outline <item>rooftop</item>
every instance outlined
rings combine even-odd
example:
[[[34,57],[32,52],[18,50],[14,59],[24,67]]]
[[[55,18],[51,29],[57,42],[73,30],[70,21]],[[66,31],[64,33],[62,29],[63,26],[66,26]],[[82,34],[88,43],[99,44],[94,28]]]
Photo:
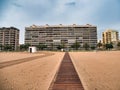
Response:
[[[108,29],[104,32],[119,32],[116,30],[112,29]]]
[[[14,27],[1,27],[0,30],[4,30],[8,29],[9,30],[13,29],[16,30],[20,30],[18,28]]]
[[[95,27],[97,26],[89,25],[91,24],[81,25],[74,24],[72,25],[65,25],[61,24],[57,25],[53,25],[45,24],[47,25],[43,25],[37,26],[39,25],[33,25],[29,27],[25,27],[28,28],[37,28],[50,27]]]

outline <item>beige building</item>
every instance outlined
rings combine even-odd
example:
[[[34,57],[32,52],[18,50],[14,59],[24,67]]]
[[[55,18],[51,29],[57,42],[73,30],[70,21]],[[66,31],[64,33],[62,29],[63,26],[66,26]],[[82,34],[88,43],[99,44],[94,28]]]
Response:
[[[102,39],[104,44],[111,43],[112,42],[113,43],[117,43],[119,39],[119,35],[118,31],[110,29],[106,30],[106,31],[102,33]]]
[[[88,25],[90,24],[84,25],[75,25],[77,24],[69,25],[61,25],[63,24],[57,25],[49,25],[47,24],[43,26],[38,26],[34,25],[25,28],[25,43],[28,43],[32,45],[30,46],[35,46],[39,44],[40,43],[46,44],[48,48],[53,47],[53,45],[55,49],[58,45],[64,44],[66,48],[70,48],[72,44],[76,42],[80,43],[81,47],[84,43],[88,43],[91,46],[96,46],[97,40],[97,28],[96,26]]]
[[[16,50],[19,45],[19,29],[15,28],[16,27],[12,27],[8,28],[4,27],[2,28],[0,28],[0,45],[4,45],[2,46],[8,45],[12,46],[13,50]]]

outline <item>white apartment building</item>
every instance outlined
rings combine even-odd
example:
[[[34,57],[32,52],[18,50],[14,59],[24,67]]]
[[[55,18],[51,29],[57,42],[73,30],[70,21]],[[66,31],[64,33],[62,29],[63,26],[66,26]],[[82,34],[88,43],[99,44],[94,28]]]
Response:
[[[71,48],[71,45],[76,42],[80,43],[81,47],[84,43],[88,43],[91,46],[96,46],[97,42],[97,28],[96,26],[88,25],[90,24],[84,25],[75,25],[77,24],[69,25],[61,25],[63,24],[57,25],[48,25],[48,24],[41,26],[33,25],[29,27],[25,27],[25,43],[28,43],[32,45],[30,46],[35,46],[40,44],[38,43],[42,43],[46,45],[47,45],[48,48],[51,48],[53,45],[55,49],[58,45],[64,44],[65,46],[65,48]]]

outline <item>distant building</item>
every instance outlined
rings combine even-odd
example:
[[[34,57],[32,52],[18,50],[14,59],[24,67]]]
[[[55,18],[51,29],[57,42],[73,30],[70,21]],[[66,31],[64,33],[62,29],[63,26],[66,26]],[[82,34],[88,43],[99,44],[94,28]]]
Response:
[[[102,33],[102,39],[104,44],[111,43],[112,42],[113,43],[117,43],[119,39],[119,35],[118,31],[110,29],[106,30],[106,31]]]
[[[25,43],[28,43],[32,45],[30,46],[34,46],[39,45],[39,43],[45,44],[49,48],[53,47],[54,49],[59,45],[65,44],[65,48],[71,48],[71,45],[76,42],[80,43],[80,45],[84,45],[82,44],[87,43],[91,46],[96,46],[97,42],[97,28],[96,26],[88,25],[90,24],[84,25],[75,25],[77,24],[69,25],[61,25],[63,24],[57,25],[49,25],[47,24],[43,26],[37,26],[35,25],[28,27],[25,28]]]
[[[8,45],[12,46],[13,50],[16,50],[19,45],[19,29],[18,29],[14,27],[8,27],[10,28],[2,27],[4,28],[0,28],[0,45],[4,45],[2,46]]]

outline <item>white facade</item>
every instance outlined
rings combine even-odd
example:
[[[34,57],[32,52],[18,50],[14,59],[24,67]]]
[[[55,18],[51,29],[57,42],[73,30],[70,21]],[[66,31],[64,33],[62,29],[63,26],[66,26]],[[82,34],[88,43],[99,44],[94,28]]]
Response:
[[[30,46],[28,52],[33,53],[35,53],[37,51],[36,48],[37,47]]]
[[[116,31],[112,31],[111,37],[111,41],[113,41],[113,42],[118,40],[118,36],[116,36]]]
[[[25,41],[26,45],[28,42],[31,46],[35,46],[40,44],[39,43],[43,44],[47,46],[47,49],[58,49],[56,48],[60,45],[63,45],[64,43],[64,48],[71,48],[71,44],[72,45],[76,42],[77,42],[81,44],[87,43],[91,46],[96,46],[97,42],[97,28],[96,26],[88,25],[90,24],[84,25],[75,25],[77,24],[69,25],[61,25],[63,24],[57,25],[50,25],[46,24],[48,25],[38,26],[34,25],[29,27],[26,27],[25,30]]]

